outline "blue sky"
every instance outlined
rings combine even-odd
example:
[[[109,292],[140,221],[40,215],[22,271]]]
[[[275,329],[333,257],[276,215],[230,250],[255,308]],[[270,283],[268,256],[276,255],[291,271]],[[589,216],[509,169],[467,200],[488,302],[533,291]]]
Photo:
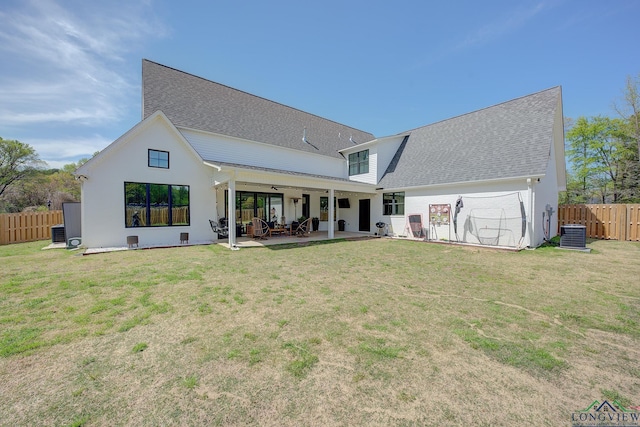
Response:
[[[0,137],[30,143],[51,168],[92,156],[141,120],[141,60],[145,58],[381,136],[387,136],[559,85],[563,86],[564,114],[568,117],[604,115],[616,116],[612,103],[621,99],[626,76],[640,76],[640,57],[638,53],[640,4],[639,0],[477,1],[343,1],[303,2],[299,1],[241,2],[222,1],[118,0],[98,2],[81,0],[0,0]]]

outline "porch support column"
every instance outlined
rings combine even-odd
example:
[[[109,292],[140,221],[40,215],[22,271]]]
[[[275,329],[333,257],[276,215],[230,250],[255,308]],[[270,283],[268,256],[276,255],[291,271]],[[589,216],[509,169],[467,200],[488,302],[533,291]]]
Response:
[[[334,213],[335,209],[334,204],[334,189],[330,187],[329,192],[329,198],[328,202],[329,206],[328,219],[328,238],[333,239],[335,235],[334,230],[335,226],[334,221]]]
[[[228,182],[228,199],[227,203],[229,208],[228,217],[229,238],[228,239],[229,246],[232,250],[237,247],[236,236],[236,219],[235,215],[236,211],[236,204],[235,173],[233,173],[230,178]]]

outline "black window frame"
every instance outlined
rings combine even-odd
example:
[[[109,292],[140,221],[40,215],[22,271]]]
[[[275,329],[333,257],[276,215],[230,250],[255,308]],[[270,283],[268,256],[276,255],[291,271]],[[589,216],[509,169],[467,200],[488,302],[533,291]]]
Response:
[[[328,221],[329,219],[328,215],[329,215],[329,196],[320,196],[320,212],[319,221]],[[336,201],[336,196],[333,200],[334,204],[333,214],[334,213],[333,221],[335,221],[337,216]]]
[[[125,228],[152,228],[171,227],[190,226],[190,186],[183,184],[168,184],[146,183],[128,181],[124,181],[124,206]],[[156,224],[152,224],[151,208],[158,208],[152,201],[153,195],[155,189],[161,189],[166,186],[166,195],[167,223]],[[135,196],[128,189],[129,184],[134,192],[137,186],[138,203],[132,203],[130,198]],[[185,196],[179,197],[177,196],[186,189],[186,205],[183,199]],[[187,208],[185,213],[174,212],[174,209]],[[139,213],[138,218],[134,220],[135,213]],[[185,220],[178,223],[180,218]],[[142,215],[139,214],[142,210]]]
[[[243,196],[247,196],[253,205],[253,212],[252,217],[257,217],[262,219],[266,222],[270,222],[273,220],[270,216],[271,207],[280,206],[282,210],[282,214],[277,219],[277,223],[284,216],[285,202],[284,193],[259,192],[253,191],[236,191],[236,225],[244,225],[245,223],[243,219],[243,210],[249,210],[247,209],[243,209]],[[228,190],[225,190],[224,194],[226,219],[229,217]],[[263,201],[264,205],[260,207],[260,201]],[[281,203],[276,203],[278,199]],[[249,223],[251,219],[245,222]],[[293,219],[295,222],[297,219]]]
[[[165,169],[169,169],[170,165],[170,159],[169,152],[167,151],[152,149],[148,149],[148,167]],[[152,153],[156,153],[158,154],[162,153],[166,154],[166,166],[164,166],[164,159],[162,159],[158,156],[152,158]],[[152,164],[152,160],[155,160],[156,165]]]
[[[348,166],[349,170],[349,176],[358,175],[369,173],[369,148],[358,152],[349,154],[349,162]]]
[[[404,215],[405,211],[405,201],[406,199],[405,192],[388,192],[383,194],[383,215],[387,216],[400,215]],[[402,203],[397,203],[397,196],[402,195]]]

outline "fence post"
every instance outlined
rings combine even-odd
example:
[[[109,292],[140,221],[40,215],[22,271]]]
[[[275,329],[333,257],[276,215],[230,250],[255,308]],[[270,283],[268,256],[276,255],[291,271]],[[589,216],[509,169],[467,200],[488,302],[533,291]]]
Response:
[[[627,240],[636,241],[640,241],[640,205],[636,204],[634,205],[627,205],[626,214],[627,215],[625,227],[627,231],[626,238]]]
[[[0,215],[0,245],[4,245],[9,243],[9,226],[8,228],[9,219],[7,215]]]
[[[622,241],[626,241],[628,235],[627,218],[627,214],[629,207],[628,205],[620,205],[618,216],[618,233],[617,240]]]

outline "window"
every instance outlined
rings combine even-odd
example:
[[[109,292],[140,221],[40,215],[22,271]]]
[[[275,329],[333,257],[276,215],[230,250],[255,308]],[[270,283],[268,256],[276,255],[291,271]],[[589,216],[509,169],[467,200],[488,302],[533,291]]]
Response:
[[[395,193],[383,193],[383,215],[404,215],[404,210],[405,192],[399,192]]]
[[[190,212],[189,185],[176,185],[141,183],[125,182],[125,227],[148,227],[167,226],[190,225]]]
[[[149,149],[148,152],[148,167],[162,168],[169,169],[169,152]]]
[[[322,221],[328,221],[329,217],[329,198],[327,197],[320,197],[320,215],[319,220]],[[333,220],[335,221],[336,217],[336,200],[334,196],[334,216]]]
[[[320,221],[327,221],[328,219],[328,212],[329,208],[328,203],[328,197],[320,197],[320,218],[319,216]]]
[[[369,150],[365,150],[355,153],[349,154],[349,176],[368,173],[369,171]]]

